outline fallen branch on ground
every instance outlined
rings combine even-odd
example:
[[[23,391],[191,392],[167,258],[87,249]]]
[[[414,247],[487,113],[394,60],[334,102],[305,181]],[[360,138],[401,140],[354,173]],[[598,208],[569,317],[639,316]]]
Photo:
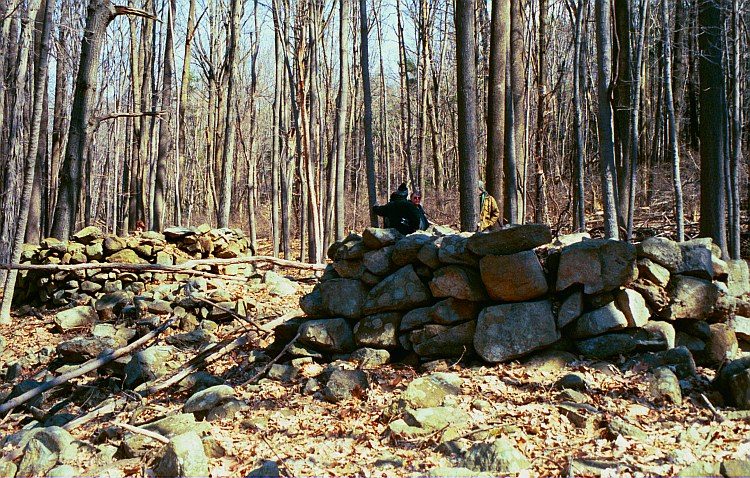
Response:
[[[300,336],[299,331],[295,336],[282,350],[276,357],[267,364],[255,375],[246,381],[239,386],[245,386],[250,384],[254,382],[264,375],[274,364],[278,362],[281,358],[297,340]]]
[[[88,361],[76,369],[61,375],[30,390],[0,405],[0,414],[3,414],[23,404],[29,400],[53,388],[85,374],[95,370],[118,358],[129,354],[140,347],[145,344],[165,330],[174,322],[175,318],[171,317],[155,329],[133,343],[112,352],[106,355]]]
[[[224,266],[242,264],[269,264],[280,267],[304,270],[322,271],[326,268],[325,264],[306,263],[267,256],[249,256],[225,259],[196,259],[173,265],[149,264],[107,263],[56,264],[0,264],[0,269],[9,270],[54,271],[52,272],[98,269],[117,269],[136,272],[164,272],[183,273],[191,270],[199,266]]]
[[[170,439],[158,433],[154,432],[138,427],[124,423],[115,421],[111,421],[112,425],[119,427],[125,430],[151,438],[165,444],[169,444]]]
[[[95,419],[114,413],[126,405],[129,401],[125,398],[120,398],[113,401],[106,401],[97,407],[87,413],[72,420],[62,426],[65,430],[70,431],[75,429]]]

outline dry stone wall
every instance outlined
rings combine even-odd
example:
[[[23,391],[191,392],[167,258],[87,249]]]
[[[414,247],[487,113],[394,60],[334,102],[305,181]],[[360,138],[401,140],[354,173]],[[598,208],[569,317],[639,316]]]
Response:
[[[637,356],[639,361],[654,368],[668,364],[682,376],[694,373],[696,364],[716,365],[743,355],[739,345],[750,338],[750,276],[746,261],[723,261],[709,238],[679,243],[655,236],[638,244],[602,239],[592,239],[582,233],[553,239],[547,226],[530,224],[487,233],[468,234],[435,229],[403,236],[393,229],[367,228],[362,235],[353,234],[329,247],[328,255],[332,262],[312,292],[302,298],[299,304],[307,316],[284,327],[299,327],[301,347],[296,350],[301,355],[336,356],[364,348],[388,351],[391,356],[426,360],[474,355],[486,362],[497,363],[522,358],[542,349],[568,350],[586,358],[599,359]]]
[[[106,235],[96,226],[87,227],[73,235],[69,242],[47,237],[39,246],[25,245],[21,262],[31,264],[63,265],[89,263],[113,263],[175,265],[194,259],[241,257],[250,253],[249,242],[244,233],[237,229],[213,229],[207,225],[185,228],[179,227],[167,228],[162,233],[149,231],[126,237]],[[141,294],[149,283],[163,281],[168,277],[160,273],[89,269],[51,273],[47,271],[24,271],[20,273],[14,296],[17,303],[25,304],[31,303],[56,307],[99,299],[109,294],[124,292],[136,295]],[[229,265],[219,267],[201,266],[196,269],[229,274],[253,272],[252,267],[241,265]],[[190,276],[177,274],[177,279],[185,279]]]

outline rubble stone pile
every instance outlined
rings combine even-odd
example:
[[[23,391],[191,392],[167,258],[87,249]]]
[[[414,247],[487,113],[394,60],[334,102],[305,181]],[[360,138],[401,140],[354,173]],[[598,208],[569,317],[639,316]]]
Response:
[[[668,366],[681,378],[695,374],[696,364],[716,366],[742,356],[741,347],[750,336],[750,275],[746,261],[724,261],[710,239],[697,239],[681,243],[654,236],[636,245],[619,241],[589,238],[585,233],[561,237],[554,241],[548,226],[532,224],[475,234],[432,230],[403,236],[394,229],[367,228],[362,235],[353,234],[329,247],[328,256],[333,261],[311,293],[301,298],[300,305],[307,316],[284,325],[283,337],[288,339],[299,332],[297,355],[334,357],[366,350],[425,361],[473,355],[491,364],[519,359],[542,349],[565,350],[590,359],[632,358],[629,365],[644,364],[651,369]],[[733,403],[749,407],[750,359],[739,359],[745,366],[737,365],[723,383]],[[739,382],[731,392],[730,383]]]
[[[249,253],[249,240],[240,229],[213,229],[205,224],[198,227],[185,228],[175,227],[165,229],[163,233],[150,231],[126,237],[104,234],[99,227],[88,226],[72,236],[71,241],[62,241],[52,238],[45,239],[40,246],[25,245],[21,262],[31,264],[59,265],[95,263],[154,264],[171,266],[194,259],[227,258],[241,257]],[[47,271],[21,271],[14,296],[18,304],[36,303],[56,307],[99,299],[105,295],[123,291],[137,295],[143,292],[148,283],[166,278],[164,273],[89,269],[83,270],[51,272]],[[238,274],[253,271],[252,267],[241,265],[222,266],[199,266],[197,270],[230,274]]]

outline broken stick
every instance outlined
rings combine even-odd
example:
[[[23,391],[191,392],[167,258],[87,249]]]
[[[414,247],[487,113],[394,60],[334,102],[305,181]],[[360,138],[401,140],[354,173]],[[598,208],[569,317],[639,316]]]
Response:
[[[0,405],[0,414],[3,414],[23,404],[29,400],[53,388],[92,371],[97,369],[118,358],[129,354],[140,347],[145,344],[165,330],[174,322],[175,318],[171,317],[155,329],[133,343],[100,357],[88,361],[76,369],[61,375],[30,390]]]

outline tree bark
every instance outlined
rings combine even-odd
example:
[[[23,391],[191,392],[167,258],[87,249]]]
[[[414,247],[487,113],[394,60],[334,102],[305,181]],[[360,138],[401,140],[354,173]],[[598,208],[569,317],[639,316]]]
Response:
[[[518,185],[518,172],[526,172],[526,126],[525,107],[526,88],[525,84],[526,64],[524,57],[525,42],[524,37],[524,31],[523,10],[527,0],[511,0],[510,23],[510,84],[513,104],[512,113],[513,157],[516,170],[516,181],[511,184],[515,191],[515,198],[513,202],[516,206],[516,213],[514,218],[508,217],[509,221],[514,224],[523,223],[525,216],[525,211],[519,205],[524,203],[521,199],[523,192],[523,186]],[[506,164],[505,173],[507,178],[509,174],[508,165]],[[525,183],[523,175],[520,179],[521,185]],[[506,196],[506,202],[510,199]]]
[[[681,242],[685,240],[683,198],[680,167],[679,138],[673,91],[672,68],[672,49],[668,2],[663,1],[661,9],[664,52],[664,76],[665,108],[667,116],[667,126],[669,153],[672,165],[673,184],[675,199],[675,211],[677,231],[677,240]],[[682,53],[678,51],[678,56]]]
[[[497,200],[499,209],[504,210],[503,178],[505,142],[506,64],[507,66],[510,14],[510,0],[496,0],[492,2],[490,44],[489,75],[487,110],[487,156],[485,176],[487,191]]]
[[[378,217],[371,209],[377,202],[376,173],[373,139],[372,122],[373,117],[372,110],[372,99],[370,75],[369,62],[369,56],[367,0],[359,0],[360,20],[360,39],[361,43],[360,47],[362,80],[364,109],[364,126],[365,152],[367,168],[368,201],[370,213],[370,225],[374,227],[378,227]]]
[[[345,233],[345,203],[344,199],[345,191],[346,158],[347,128],[349,108],[349,24],[350,7],[349,0],[339,0],[339,92],[337,102],[336,125],[336,164],[335,213],[335,240],[343,240]]]

